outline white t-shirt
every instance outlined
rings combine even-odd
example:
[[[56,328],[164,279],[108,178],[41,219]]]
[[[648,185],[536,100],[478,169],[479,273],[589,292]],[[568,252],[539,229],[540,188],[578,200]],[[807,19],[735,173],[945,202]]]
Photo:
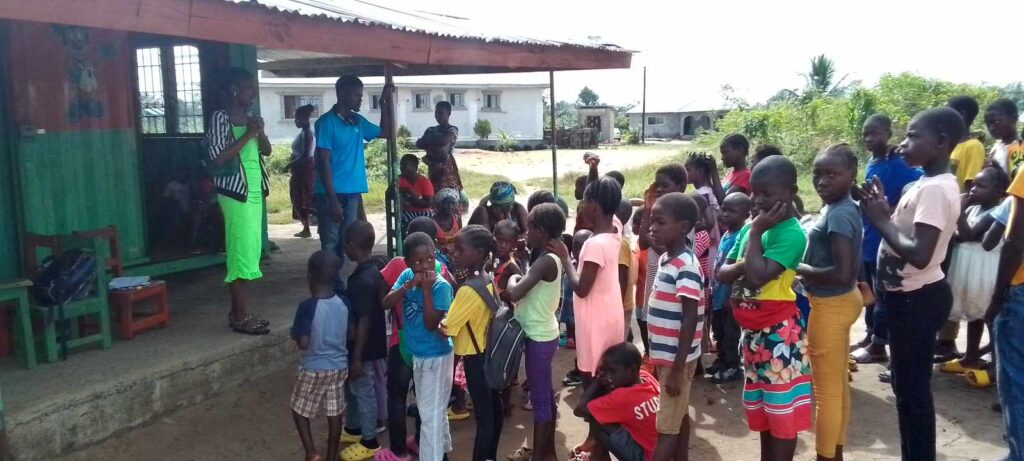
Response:
[[[991,149],[989,155],[994,163],[1002,167],[1006,172],[1012,176],[1019,165],[1024,163],[1024,144],[1021,140],[1017,140],[1010,144],[1006,144],[1000,140],[996,140]]]
[[[935,176],[929,177],[924,176],[908,188],[893,211],[891,219],[898,231],[904,235],[914,235],[916,223],[922,223],[939,229],[940,233],[933,255],[926,267],[922,269],[916,268],[899,255],[883,240],[878,252],[878,266],[876,278],[878,286],[887,291],[914,291],[924,286],[941,280],[945,277],[940,266],[946,255],[948,244],[955,230],[961,207],[960,189],[955,176],[949,172]]]

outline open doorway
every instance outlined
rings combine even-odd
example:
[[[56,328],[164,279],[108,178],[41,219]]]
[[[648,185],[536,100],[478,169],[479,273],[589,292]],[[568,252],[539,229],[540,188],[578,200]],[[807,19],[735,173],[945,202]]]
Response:
[[[145,215],[150,261],[155,262],[223,251],[223,221],[216,200],[216,189],[204,166],[205,151],[203,141],[206,121],[213,101],[207,80],[208,47],[192,41],[140,38],[134,46],[134,63],[136,119],[141,170],[145,191]]]

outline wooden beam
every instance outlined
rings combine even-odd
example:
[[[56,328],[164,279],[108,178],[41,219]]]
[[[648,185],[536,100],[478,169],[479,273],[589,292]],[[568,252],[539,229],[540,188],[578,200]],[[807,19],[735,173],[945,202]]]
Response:
[[[424,33],[400,31],[386,26],[373,26],[277,11],[256,4],[241,4],[220,0],[34,0],[30,1],[0,0],[0,18],[74,25],[166,35],[274,48],[310,51],[412,64],[426,64],[436,66],[475,66],[513,71],[573,70],[613,68],[629,68],[631,52],[567,46],[489,42],[482,39],[441,37]]]

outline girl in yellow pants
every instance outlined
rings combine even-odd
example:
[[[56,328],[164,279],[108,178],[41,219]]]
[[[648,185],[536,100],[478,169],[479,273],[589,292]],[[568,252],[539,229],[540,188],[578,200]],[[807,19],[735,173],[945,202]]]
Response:
[[[851,327],[859,315],[863,300],[855,285],[863,232],[860,211],[849,195],[856,176],[857,156],[849,145],[841,144],[827,147],[816,158],[813,165],[813,184],[825,204],[818,219],[808,231],[808,245],[803,262],[797,269],[811,305],[811,312],[807,333],[808,349],[810,357],[816,406],[816,447],[818,460],[841,460],[850,413],[849,370],[847,364]]]

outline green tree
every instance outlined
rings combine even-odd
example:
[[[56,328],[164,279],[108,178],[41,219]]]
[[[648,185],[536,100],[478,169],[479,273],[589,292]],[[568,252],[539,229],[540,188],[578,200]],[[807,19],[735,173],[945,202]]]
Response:
[[[566,101],[560,101],[555,104],[556,127],[560,129],[566,129],[575,128],[578,124],[578,120],[577,105]],[[549,129],[551,121],[551,108],[546,97],[544,100],[544,129]]]
[[[577,104],[583,106],[593,106],[598,105],[599,101],[599,96],[592,90],[585,86],[580,92],[577,100]]]
[[[1008,85],[1003,89],[1004,96],[1016,102],[1019,109],[1024,113],[1024,82],[1016,82]]]
[[[859,146],[862,124],[867,117],[875,113],[887,114],[894,122],[894,142],[898,142],[911,116],[922,110],[943,105],[951,96],[968,95],[974,97],[983,108],[1002,94],[1002,88],[954,83],[927,78],[907,73],[893,75],[883,75],[877,84],[871,87],[863,87],[855,83],[848,89],[837,94],[810,92],[798,98],[773,98],[772,103],[735,108],[715,124],[715,130],[701,135],[696,142],[707,148],[714,148],[727,133],[738,132],[748,136],[754,144],[766,143],[776,145],[804,171],[809,168],[815,154],[822,148],[834,143],[844,142]],[[980,116],[972,128],[976,130],[984,128]]]
[[[825,55],[820,55],[812,58],[810,62],[810,71],[804,75],[806,82],[806,87],[805,94],[837,96],[846,90],[843,84],[848,75],[845,75],[837,81],[835,80],[836,74],[836,66],[834,61]]]
[[[396,134],[398,145],[407,150],[411,149],[415,146],[411,138],[412,134],[408,127],[401,125],[398,129]]]
[[[488,119],[478,119],[473,128],[474,133],[482,140],[486,140],[490,135],[492,131],[491,125]]]
[[[508,152],[514,152],[516,144],[516,139],[515,135],[507,133],[503,129],[499,129],[497,136],[497,142],[498,150]]]
[[[615,128],[619,129],[621,133],[629,130],[630,126],[629,118],[625,115],[621,115],[616,118],[615,123]]]

